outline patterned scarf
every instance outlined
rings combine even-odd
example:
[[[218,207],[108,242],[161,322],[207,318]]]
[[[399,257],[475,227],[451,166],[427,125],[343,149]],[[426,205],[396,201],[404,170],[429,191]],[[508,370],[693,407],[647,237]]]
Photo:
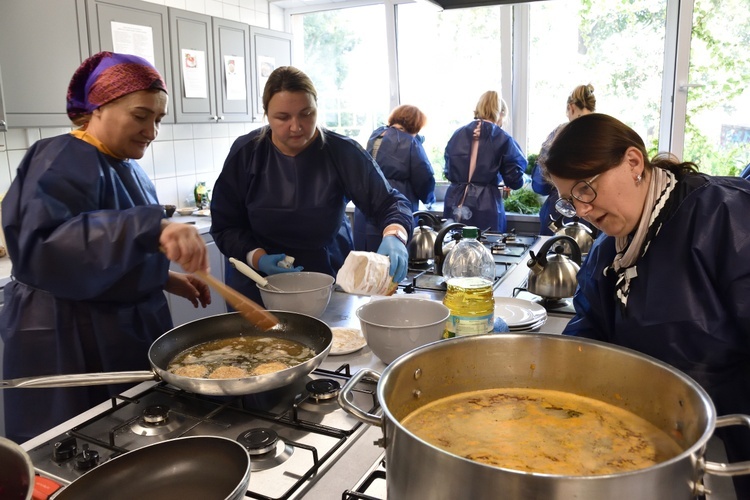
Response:
[[[631,280],[638,276],[636,265],[637,259],[645,255],[649,247],[650,242],[658,233],[669,211],[664,209],[676,184],[676,178],[670,171],[660,168],[653,168],[643,213],[636,231],[632,238],[629,236],[617,237],[615,242],[617,253],[611,266],[604,269],[604,273],[614,272],[616,277],[616,298],[621,304],[621,308],[624,314],[626,309]]]

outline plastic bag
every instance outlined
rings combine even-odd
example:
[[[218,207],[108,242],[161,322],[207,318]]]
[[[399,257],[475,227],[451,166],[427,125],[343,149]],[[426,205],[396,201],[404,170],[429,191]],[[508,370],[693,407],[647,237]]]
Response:
[[[388,257],[373,252],[351,251],[337,275],[336,282],[347,293],[363,295],[390,295],[396,290],[397,286],[389,277],[390,261]]]

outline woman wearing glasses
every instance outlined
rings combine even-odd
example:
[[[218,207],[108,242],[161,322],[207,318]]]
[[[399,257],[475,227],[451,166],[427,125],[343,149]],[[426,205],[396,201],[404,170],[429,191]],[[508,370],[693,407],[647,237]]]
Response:
[[[630,127],[604,114],[591,114],[572,121],[560,131],[542,164],[561,196],[555,208],[565,216],[579,215],[607,235],[597,239],[580,271],[574,303],[576,314],[563,333],[610,342],[649,354],[688,374],[709,392],[719,415],[750,414],[750,257],[750,183],[737,177],[715,177],[698,173],[696,164],[678,161],[672,155],[659,155],[649,161],[643,140]],[[736,427],[717,429],[717,435],[724,440],[730,462],[750,459],[750,433]],[[734,479],[739,498],[750,498],[750,481]]]
[[[570,221],[569,217],[556,211],[555,204],[559,197],[557,190],[544,178],[540,164],[537,162],[532,173],[532,190],[538,194],[547,197],[539,211],[540,225],[540,235],[552,235],[553,231],[549,226],[551,222],[556,221],[562,214],[564,223]],[[594,94],[594,87],[590,84],[577,86],[569,96],[566,103],[566,116],[569,122],[579,117],[595,112],[596,108],[596,98]],[[544,157],[557,134],[566,124],[562,124],[553,130],[541,146],[540,157]]]

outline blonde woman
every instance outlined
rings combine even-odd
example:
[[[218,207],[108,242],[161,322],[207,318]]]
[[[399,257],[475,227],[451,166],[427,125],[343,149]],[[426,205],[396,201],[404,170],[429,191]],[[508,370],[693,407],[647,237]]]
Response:
[[[552,184],[543,177],[541,166],[538,161],[532,173],[532,188],[534,192],[547,197],[539,212],[541,235],[552,235],[553,233],[549,226],[551,222],[557,220],[561,215],[555,208],[555,204],[559,198],[559,194]],[[592,113],[596,111],[596,98],[594,92],[594,87],[590,84],[577,86],[567,98],[566,107],[566,116],[569,122],[579,117]],[[552,142],[558,133],[566,124],[561,124],[552,131],[542,145],[539,156],[542,160],[546,155]],[[564,222],[571,220],[563,218]]]
[[[503,184],[512,189],[520,189],[523,184],[523,175],[527,165],[525,156],[511,136],[500,127],[503,117],[501,99],[496,91],[487,91],[479,98],[474,114],[474,120],[456,130],[446,146],[444,175],[451,183],[446,192],[443,217],[494,232],[504,232],[506,227],[505,211],[499,185]]]

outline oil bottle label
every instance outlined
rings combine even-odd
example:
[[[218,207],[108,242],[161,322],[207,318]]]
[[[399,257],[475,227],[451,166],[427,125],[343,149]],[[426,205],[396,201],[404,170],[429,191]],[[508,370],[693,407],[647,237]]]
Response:
[[[464,316],[451,314],[446,322],[446,327],[442,338],[451,338],[459,336],[465,336],[485,334],[493,331],[494,323],[494,314],[478,316]]]

